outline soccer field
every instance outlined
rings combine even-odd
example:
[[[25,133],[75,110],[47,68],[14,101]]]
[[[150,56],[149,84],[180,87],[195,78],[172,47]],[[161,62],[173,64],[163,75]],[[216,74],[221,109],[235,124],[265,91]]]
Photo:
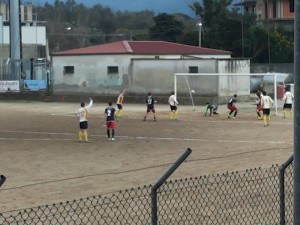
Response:
[[[108,141],[106,137],[106,129],[101,122],[106,104],[95,102],[90,114],[88,134],[91,143],[77,143],[78,119],[75,114],[79,107],[80,103],[0,102],[0,108],[1,158],[0,173],[6,176],[7,180],[0,189],[0,213],[50,204],[97,195],[109,194],[121,190],[155,183],[167,169],[189,146],[193,150],[192,154],[169,179],[176,179],[230,171],[240,171],[257,167],[269,168],[273,164],[282,164],[293,152],[293,119],[283,119],[279,116],[273,116],[269,127],[264,127],[262,121],[256,120],[255,107],[249,104],[240,104],[240,110],[236,119],[227,119],[227,111],[226,106],[219,106],[219,116],[203,117],[203,107],[196,106],[196,112],[189,106],[179,106],[179,120],[169,120],[169,105],[156,105],[157,117],[158,121],[153,123],[151,113],[146,122],[142,121],[146,109],[144,104],[124,104],[124,115],[117,124],[116,133],[116,142]]]

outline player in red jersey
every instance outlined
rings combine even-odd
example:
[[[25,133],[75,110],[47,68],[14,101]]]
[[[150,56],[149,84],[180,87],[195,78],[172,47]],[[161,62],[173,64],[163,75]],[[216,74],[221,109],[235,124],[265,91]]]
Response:
[[[106,122],[107,132],[108,140],[110,140],[114,141],[115,139],[115,129],[117,117],[116,114],[116,109],[112,106],[112,102],[109,102],[108,105],[109,105],[105,110]]]
[[[232,98],[228,101],[227,107],[230,111],[228,115],[228,117],[229,119],[231,115],[234,111],[234,115],[233,118],[235,119],[238,112],[238,110],[236,106],[235,105],[236,101],[237,103],[237,94],[234,94]]]
[[[155,122],[156,120],[155,111],[154,102],[156,102],[153,98],[150,92],[149,92],[147,97],[146,98],[146,102],[147,108],[146,113],[144,117],[143,121],[146,121],[147,116],[149,112],[152,112],[153,114],[153,118]]]
[[[257,119],[261,120],[262,118],[261,114],[262,110],[261,101],[262,93],[259,91],[257,91],[256,95],[256,99],[255,103],[256,107]]]

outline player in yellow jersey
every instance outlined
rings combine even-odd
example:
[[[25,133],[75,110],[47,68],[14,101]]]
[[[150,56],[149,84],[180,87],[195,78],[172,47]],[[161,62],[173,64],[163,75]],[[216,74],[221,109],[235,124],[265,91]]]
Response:
[[[263,111],[263,115],[264,127],[269,126],[270,122],[270,109],[273,104],[273,101],[271,97],[267,95],[266,91],[264,91],[262,92],[263,96],[261,98],[261,103]]]
[[[126,89],[124,89],[119,95],[117,100],[117,104],[118,110],[116,114],[118,118],[122,117],[123,109],[123,104],[124,96]]]
[[[89,110],[92,106],[93,105],[93,101],[91,97],[90,99],[90,103],[86,107],[84,102],[81,102],[81,108],[78,110],[77,115],[79,118],[79,132],[78,136],[79,138],[79,142],[82,142],[83,140],[83,138],[86,143],[89,143],[87,130],[88,128],[88,116]]]

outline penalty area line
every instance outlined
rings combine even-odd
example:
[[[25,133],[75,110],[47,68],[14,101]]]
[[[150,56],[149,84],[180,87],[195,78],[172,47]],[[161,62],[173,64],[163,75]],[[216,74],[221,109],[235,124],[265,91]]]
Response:
[[[293,144],[290,142],[278,141],[274,141],[244,140],[224,140],[220,139],[215,140],[194,138],[185,138],[163,137],[155,137],[135,136],[137,137],[131,136],[115,136],[118,138],[131,140],[129,139],[152,140],[156,140],[177,141],[190,141],[205,142],[209,142],[230,143],[252,143],[273,144]],[[8,131],[0,130],[0,132],[5,133],[15,133],[34,134],[55,135],[57,135],[76,136],[78,134],[68,133],[58,133],[36,132],[32,132],[28,131],[24,132],[20,131]],[[26,140],[30,141],[34,140],[53,141],[61,140],[64,141],[70,141],[75,139],[65,138],[60,139],[58,138],[23,138],[25,139],[17,138],[0,138],[0,140]],[[107,137],[107,135],[97,135],[89,134],[89,136],[94,137]]]

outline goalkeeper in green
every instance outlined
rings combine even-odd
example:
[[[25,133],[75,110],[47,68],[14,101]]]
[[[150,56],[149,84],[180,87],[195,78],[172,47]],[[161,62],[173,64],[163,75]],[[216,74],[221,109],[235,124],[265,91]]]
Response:
[[[207,114],[209,109],[209,112],[210,110],[209,116],[213,115],[211,114],[218,115],[217,111],[218,107],[218,105],[216,104],[210,103],[206,103],[205,110],[205,117]]]

